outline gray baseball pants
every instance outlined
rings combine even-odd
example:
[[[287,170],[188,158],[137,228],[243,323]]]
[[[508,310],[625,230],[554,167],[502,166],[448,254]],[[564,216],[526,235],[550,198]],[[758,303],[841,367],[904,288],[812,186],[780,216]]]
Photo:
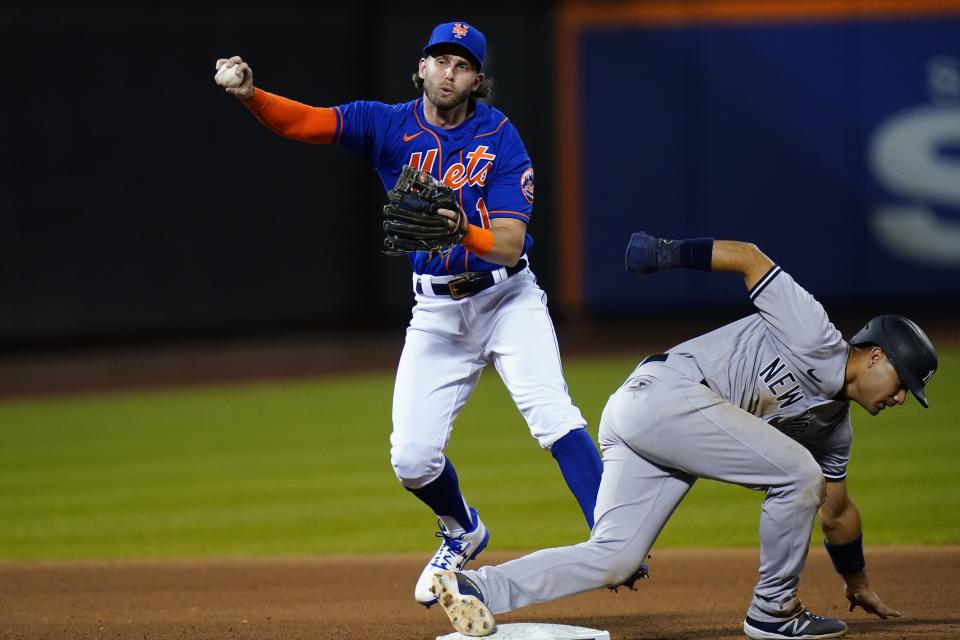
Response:
[[[760,515],[760,577],[747,615],[766,622],[794,613],[800,605],[796,589],[807,555],[813,518],[822,501],[823,481],[821,469],[807,449],[765,422],[730,403],[701,383],[699,370],[689,358],[672,354],[666,361],[641,363],[628,381],[609,398],[598,427],[604,466],[595,514],[596,523],[588,541],[573,546],[542,550],[503,564],[464,572],[479,585],[490,610],[497,613],[623,582],[639,567],[665,524],[698,477],[712,479],[767,491]]]

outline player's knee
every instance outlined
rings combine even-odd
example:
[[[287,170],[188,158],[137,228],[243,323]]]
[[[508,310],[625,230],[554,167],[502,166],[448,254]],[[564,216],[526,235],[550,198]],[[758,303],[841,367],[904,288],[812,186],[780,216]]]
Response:
[[[599,564],[604,576],[603,583],[599,586],[612,587],[617,587],[624,584],[637,570],[641,561],[637,560],[635,555],[629,552],[624,548],[602,560]]]
[[[594,548],[596,553],[590,553],[592,566],[599,571],[602,578],[602,584],[596,586],[614,587],[621,585],[635,573],[640,562],[636,558],[645,558],[646,554],[638,554],[636,546],[631,546],[627,540],[620,537],[613,537],[602,535],[597,535],[595,531],[590,539],[583,544]]]
[[[422,487],[436,479],[442,471],[444,466],[444,457],[443,450],[435,446],[414,443],[394,445],[391,450],[391,463],[397,478],[406,489],[417,489]]]
[[[811,459],[811,464],[803,466],[796,482],[798,499],[803,505],[816,509],[822,504],[825,496],[824,480],[821,469],[817,463]]]

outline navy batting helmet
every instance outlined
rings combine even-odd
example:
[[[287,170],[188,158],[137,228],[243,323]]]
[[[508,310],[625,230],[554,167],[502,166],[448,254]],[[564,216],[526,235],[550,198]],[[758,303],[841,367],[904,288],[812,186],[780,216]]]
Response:
[[[924,408],[928,407],[924,386],[931,378],[938,366],[938,360],[932,343],[923,331],[912,321],[904,317],[896,315],[881,315],[870,320],[850,341],[852,345],[875,345],[881,348],[904,384]]]

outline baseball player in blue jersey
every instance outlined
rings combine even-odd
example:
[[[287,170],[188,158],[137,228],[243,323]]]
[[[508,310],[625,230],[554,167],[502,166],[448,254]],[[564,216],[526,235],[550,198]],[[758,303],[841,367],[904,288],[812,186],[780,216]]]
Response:
[[[585,430],[586,422],[568,394],[546,298],[530,268],[527,254],[534,242],[526,230],[534,206],[534,170],[515,126],[499,111],[477,100],[489,94],[490,81],[483,72],[486,37],[470,23],[456,22],[439,24],[432,32],[413,79],[423,96],[402,104],[359,101],[330,108],[308,106],[254,87],[251,67],[239,57],[217,60],[218,73],[233,71],[240,86],[227,88],[269,129],[286,137],[309,143],[333,143],[368,158],[389,190],[406,164],[429,173],[451,187],[469,221],[462,243],[441,254],[422,252],[411,255],[413,289],[416,301],[397,373],[393,404],[391,463],[401,484],[429,506],[439,518],[441,544],[415,585],[415,600],[428,606],[436,601],[430,589],[434,571],[461,568],[487,545],[489,533],[474,508],[463,498],[454,466],[444,453],[455,420],[470,396],[484,367],[492,362],[540,446],[550,450],[591,528],[602,466],[596,446]]]
[[[873,415],[904,402],[908,390],[926,408],[925,386],[937,368],[937,356],[927,336],[909,319],[891,315],[875,317],[847,343],[815,299],[752,244],[706,239],[675,241],[655,239],[641,232],[632,236],[626,256],[628,270],[645,275],[675,267],[741,273],[757,313],[643,360],[606,404],[598,431],[605,465],[596,510],[597,521],[588,541],[571,547],[542,550],[505,564],[461,572],[443,571],[434,576],[434,590],[456,629],[467,635],[487,635],[495,629],[493,614],[620,582],[642,561],[674,510],[698,478],[708,478],[766,491],[760,518],[760,578],[742,626],[747,636],[757,640],[834,638],[844,634],[847,626],[840,620],[818,616],[805,608],[798,597],[799,578],[805,563],[814,516],[819,512],[826,548],[843,582],[851,612],[857,606],[884,619],[901,613],[885,605],[870,586],[865,569],[860,515],[847,493],[846,476],[852,438],[849,405],[853,400]]]

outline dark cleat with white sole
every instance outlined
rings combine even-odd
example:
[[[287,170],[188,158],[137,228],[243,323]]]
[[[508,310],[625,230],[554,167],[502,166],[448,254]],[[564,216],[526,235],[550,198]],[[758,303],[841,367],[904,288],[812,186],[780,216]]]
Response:
[[[743,621],[743,631],[750,638],[754,640],[817,640],[842,637],[847,629],[847,625],[841,620],[819,616],[805,609],[800,614],[791,618],[770,622],[758,621],[748,617]]]

